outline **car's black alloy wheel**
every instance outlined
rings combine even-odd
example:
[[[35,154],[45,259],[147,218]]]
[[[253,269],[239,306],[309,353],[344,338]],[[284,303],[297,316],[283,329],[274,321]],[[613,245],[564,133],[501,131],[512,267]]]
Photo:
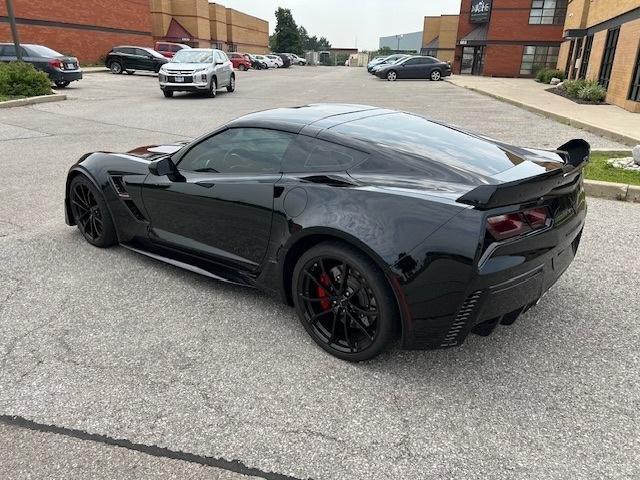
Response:
[[[117,239],[112,219],[102,196],[88,179],[82,176],[78,176],[73,179],[70,188],[70,192],[69,196],[74,219],[80,231],[88,242],[99,247],[107,247],[117,243]]]
[[[234,92],[235,90],[235,84],[236,80],[235,79],[235,75],[232,74],[230,78],[229,84],[227,87],[227,91],[230,92]]]
[[[441,72],[438,70],[433,70],[430,75],[430,79],[433,81],[439,81],[441,78]]]
[[[163,90],[163,94],[166,98],[170,98],[173,97],[174,93],[172,90],[164,89]]]
[[[355,248],[336,242],[326,242],[315,247],[301,257],[294,271],[294,302],[299,316],[306,330],[323,349],[344,360],[355,361],[367,360],[381,353],[392,338],[397,315],[394,297],[384,275],[373,261]]]
[[[397,77],[397,72],[393,70],[392,70],[388,72],[386,77],[388,81],[396,81]]]

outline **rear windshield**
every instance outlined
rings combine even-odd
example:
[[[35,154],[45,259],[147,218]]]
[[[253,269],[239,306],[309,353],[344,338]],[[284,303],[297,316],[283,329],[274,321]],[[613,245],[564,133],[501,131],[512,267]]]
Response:
[[[62,54],[54,50],[44,46],[36,45],[32,45],[27,47],[29,51],[30,51],[37,56],[48,57],[58,57],[62,56]]]
[[[494,144],[484,140],[432,122],[418,116],[405,113],[396,113],[392,114],[375,116],[337,125],[329,130],[333,132],[360,139],[369,143],[393,148],[399,152],[411,155],[414,161],[424,161],[426,165],[435,162],[446,164],[452,167],[491,176],[513,167],[519,159],[512,160],[506,152]]]

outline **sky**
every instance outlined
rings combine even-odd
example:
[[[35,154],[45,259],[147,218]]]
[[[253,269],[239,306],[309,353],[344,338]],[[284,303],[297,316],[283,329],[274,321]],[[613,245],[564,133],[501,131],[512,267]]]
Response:
[[[345,48],[358,48],[362,50],[377,50],[379,37],[418,31],[422,31],[424,15],[457,14],[460,8],[460,0],[219,0],[217,3],[269,21],[270,34],[275,30],[275,10],[279,7],[290,8],[297,24],[305,27],[310,35],[325,36],[331,42],[332,47]]]

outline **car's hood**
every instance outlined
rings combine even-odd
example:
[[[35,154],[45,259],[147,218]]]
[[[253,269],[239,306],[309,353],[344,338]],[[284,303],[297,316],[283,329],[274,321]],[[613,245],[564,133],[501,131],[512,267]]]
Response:
[[[178,151],[188,143],[186,140],[169,144],[153,145],[141,146],[127,152],[127,155],[133,156],[150,160],[151,161],[155,159],[166,155],[170,155]]]
[[[193,71],[208,68],[212,65],[209,63],[187,63],[169,62],[164,65],[164,69],[170,71]]]

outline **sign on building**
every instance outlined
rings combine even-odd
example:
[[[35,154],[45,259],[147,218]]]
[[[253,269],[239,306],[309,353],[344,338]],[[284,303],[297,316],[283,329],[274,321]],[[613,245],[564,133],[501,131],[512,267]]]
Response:
[[[491,0],[472,0],[471,2],[470,23],[485,23],[489,21],[491,13]]]

